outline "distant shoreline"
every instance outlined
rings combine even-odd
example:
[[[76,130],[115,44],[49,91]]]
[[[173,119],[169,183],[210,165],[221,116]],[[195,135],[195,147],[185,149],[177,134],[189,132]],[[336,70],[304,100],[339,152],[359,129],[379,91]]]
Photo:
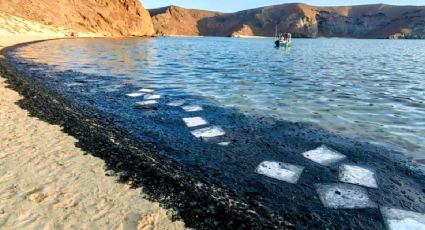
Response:
[[[162,38],[160,37],[167,38],[205,38],[209,37],[213,38],[215,37],[220,38],[224,38],[245,39],[275,39],[275,37],[271,36],[219,36],[209,36],[179,35],[157,35],[152,37],[157,38]],[[414,41],[425,41],[425,39],[421,39],[407,38],[400,39],[380,38],[366,38],[346,37],[323,37],[307,38],[301,37],[303,38],[297,37],[293,37],[293,39],[314,39],[336,39],[365,40],[388,40],[401,41],[405,40]],[[131,38],[133,37],[128,37],[126,38]],[[123,37],[124,40],[126,37]]]

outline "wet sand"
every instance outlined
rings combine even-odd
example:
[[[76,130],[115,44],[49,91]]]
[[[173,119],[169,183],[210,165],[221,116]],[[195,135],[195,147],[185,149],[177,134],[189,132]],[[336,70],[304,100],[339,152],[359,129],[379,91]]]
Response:
[[[172,222],[169,212],[156,203],[143,198],[143,193],[141,189],[131,189],[130,185],[117,182],[117,177],[111,172],[106,172],[104,161],[87,154],[76,146],[77,140],[63,132],[61,127],[49,124],[31,116],[16,104],[22,97],[16,92],[8,88],[7,80],[0,74],[0,229],[184,229],[184,225],[181,221]],[[0,49],[19,43],[49,38],[66,37],[65,33],[44,28],[38,31],[30,30],[25,32],[19,31],[21,24],[15,24],[16,30],[0,36]],[[4,15],[0,15],[0,31],[4,32],[3,19]],[[4,62],[4,57],[0,55],[0,62]]]

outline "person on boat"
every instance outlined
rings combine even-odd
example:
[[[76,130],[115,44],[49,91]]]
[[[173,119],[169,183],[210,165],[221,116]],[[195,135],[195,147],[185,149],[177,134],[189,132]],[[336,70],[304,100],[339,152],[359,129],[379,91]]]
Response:
[[[289,44],[290,43],[292,39],[292,35],[289,33],[283,33],[279,34],[278,38],[275,42],[276,47],[280,47],[281,45],[281,43],[284,43]]]
[[[284,34],[282,33],[280,33],[277,40],[275,42],[276,47],[280,47],[280,42],[285,41],[285,39],[286,39]]]
[[[292,34],[291,33],[287,33],[286,38],[286,39],[290,44],[292,41]]]
[[[279,41],[284,41],[285,39],[285,35],[282,33],[281,33],[278,38]]]

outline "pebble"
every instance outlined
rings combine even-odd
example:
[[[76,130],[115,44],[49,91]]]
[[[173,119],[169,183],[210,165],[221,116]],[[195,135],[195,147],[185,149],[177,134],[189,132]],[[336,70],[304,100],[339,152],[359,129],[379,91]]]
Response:
[[[400,183],[402,182],[397,181],[399,180],[391,179],[392,182],[399,186],[403,185]]]
[[[417,200],[413,197],[409,195],[406,195],[406,198],[411,201],[414,202]]]
[[[47,195],[46,195],[43,193],[34,193],[28,196],[28,200],[38,202],[36,203],[41,203],[46,197],[47,199]]]
[[[283,224],[288,227],[294,227],[296,226],[288,221],[284,221]]]
[[[110,170],[108,170],[107,172],[106,170],[105,176],[109,176],[107,177],[111,176],[115,176],[116,175],[114,171]]]

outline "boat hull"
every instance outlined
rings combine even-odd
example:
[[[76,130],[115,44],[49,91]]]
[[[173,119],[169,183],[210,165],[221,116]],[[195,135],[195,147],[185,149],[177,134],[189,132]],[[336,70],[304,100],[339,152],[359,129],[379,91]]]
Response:
[[[278,47],[286,47],[290,46],[291,42],[287,41],[282,41],[276,40],[275,42],[275,46]]]

